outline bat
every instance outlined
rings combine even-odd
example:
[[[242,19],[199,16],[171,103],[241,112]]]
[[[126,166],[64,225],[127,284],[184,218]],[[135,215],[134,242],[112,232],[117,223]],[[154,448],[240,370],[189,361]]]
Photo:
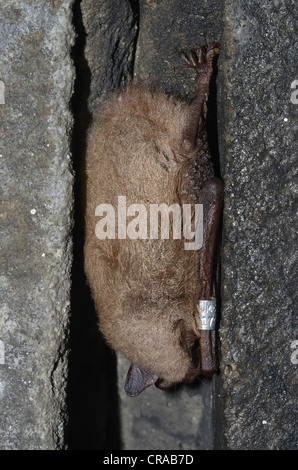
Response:
[[[106,100],[96,115],[88,133],[86,157],[86,197],[84,258],[86,276],[98,314],[100,328],[109,346],[123,355],[131,361],[125,384],[125,391],[130,396],[136,396],[152,384],[165,391],[179,382],[191,382],[200,374],[210,376],[218,370],[216,335],[215,329],[206,329],[201,320],[202,305],[207,305],[206,311],[212,311],[214,291],[215,254],[223,201],[223,181],[215,176],[206,135],[207,104],[214,57],[219,51],[219,43],[180,54],[182,58],[197,74],[197,91],[190,104],[144,84],[131,84]],[[202,243],[195,238],[201,229]],[[191,234],[197,242],[189,242]],[[197,210],[202,219],[196,220]]]

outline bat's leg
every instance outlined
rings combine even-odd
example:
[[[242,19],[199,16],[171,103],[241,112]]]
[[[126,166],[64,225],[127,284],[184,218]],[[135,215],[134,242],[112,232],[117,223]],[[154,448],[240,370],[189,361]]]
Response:
[[[197,90],[196,95],[190,106],[190,111],[188,121],[183,136],[181,149],[182,153],[186,152],[187,153],[195,149],[196,143],[196,138],[202,123],[202,118],[206,116],[207,109],[206,104],[208,98],[210,81],[212,76],[213,70],[212,64],[214,56],[219,53],[219,43],[215,43],[210,46],[211,47],[203,46],[196,50],[192,50],[187,53],[181,53],[181,56],[186,63],[197,72]]]
[[[196,95],[190,106],[190,110],[186,127],[183,135],[181,147],[181,153],[188,153],[196,149],[197,137],[206,118],[207,110],[207,102],[210,83],[213,71],[212,65],[214,57],[219,51],[219,43],[214,43],[210,47],[204,46],[197,50],[192,50],[186,54],[181,53],[181,56],[189,66],[196,70],[197,74],[197,90]],[[201,296],[201,300],[211,300],[213,292],[214,261],[219,224],[221,216],[223,197],[223,186],[222,181],[216,178],[211,178],[203,187],[200,195],[200,199],[203,204],[204,216],[204,241],[200,256],[200,277],[203,282],[203,291]],[[218,366],[216,344],[216,335],[215,330],[200,330],[201,335],[200,340],[200,373],[210,376],[216,372]]]
[[[218,235],[218,230],[221,218],[224,191],[223,187],[223,183],[220,179],[213,177],[204,185],[201,191],[201,199],[203,204],[204,224],[204,239],[200,259],[200,277],[203,282],[203,289],[201,297],[202,300],[211,300],[213,295],[214,262],[216,247],[216,243]],[[200,330],[201,335],[200,340],[200,373],[209,376],[213,375],[217,370],[218,366],[216,340],[216,332],[213,328],[212,330]]]

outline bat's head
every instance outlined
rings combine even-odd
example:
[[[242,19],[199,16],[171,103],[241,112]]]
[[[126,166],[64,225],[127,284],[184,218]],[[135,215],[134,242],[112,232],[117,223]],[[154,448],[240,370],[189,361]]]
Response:
[[[177,369],[172,371],[167,368],[166,362],[171,361],[171,358],[166,358],[163,365],[166,369],[165,372],[158,375],[150,370],[132,363],[128,371],[125,384],[125,390],[128,395],[133,397],[138,395],[144,390],[153,384],[160,389],[167,390],[171,388],[176,384],[182,382],[192,382],[200,372],[199,359],[199,339],[192,330],[185,330],[178,347],[183,351],[175,351],[174,355],[176,360],[179,364],[179,370]]]
[[[101,327],[107,339],[112,346],[131,361],[131,365],[127,374],[125,390],[129,396],[136,396],[149,386],[154,384],[159,388],[165,390],[180,382],[192,382],[199,373],[200,368],[199,359],[199,335],[195,321],[190,321],[192,317],[189,313],[187,322],[179,312],[179,308],[173,312],[165,311],[156,313],[156,310],[142,309],[142,313],[130,315],[128,320],[127,315],[116,316],[112,328],[101,321]]]

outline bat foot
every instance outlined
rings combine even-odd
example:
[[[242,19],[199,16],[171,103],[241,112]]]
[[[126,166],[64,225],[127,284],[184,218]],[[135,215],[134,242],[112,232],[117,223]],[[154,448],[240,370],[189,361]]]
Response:
[[[202,375],[206,377],[211,377],[218,372],[218,367],[214,365],[213,367],[209,367],[203,368],[201,367],[200,371],[200,375]]]
[[[213,58],[218,54],[220,50],[219,48],[220,44],[216,42],[210,46],[204,45],[197,49],[193,49],[187,52],[181,52],[180,54],[181,58],[185,61],[188,66],[196,70],[198,74],[201,73],[209,73],[211,77],[212,71],[212,66]]]

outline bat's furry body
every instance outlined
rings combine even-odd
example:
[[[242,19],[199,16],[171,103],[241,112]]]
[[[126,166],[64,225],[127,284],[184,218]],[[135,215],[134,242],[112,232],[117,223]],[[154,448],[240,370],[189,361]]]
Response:
[[[195,147],[188,150],[183,141],[189,118],[190,105],[160,92],[141,86],[130,85],[105,103],[95,118],[89,134],[86,161],[86,220],[85,269],[99,316],[99,326],[110,346],[124,355],[134,364],[168,383],[176,383],[185,379],[194,366],[191,356],[190,348],[200,336],[197,317],[197,303],[203,288],[199,276],[199,251],[184,249],[185,240],[162,239],[146,240],[116,239],[111,239],[99,240],[95,234],[95,226],[98,219],[94,214],[97,204],[108,203],[117,208],[117,196],[126,196],[127,205],[135,203],[144,204],[148,210],[150,204],[200,203],[200,191],[204,183],[212,177],[213,172],[203,127]]]

